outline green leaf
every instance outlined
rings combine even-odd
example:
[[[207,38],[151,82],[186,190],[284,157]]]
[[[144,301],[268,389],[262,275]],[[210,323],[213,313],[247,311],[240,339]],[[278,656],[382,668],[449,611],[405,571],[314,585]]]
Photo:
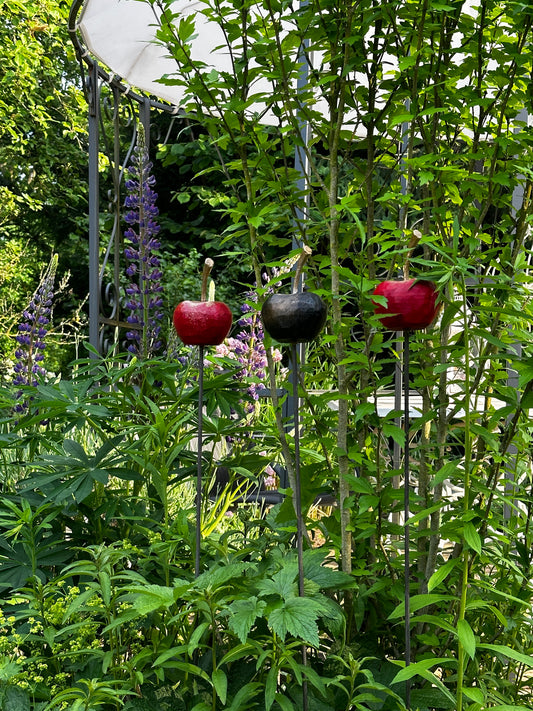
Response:
[[[305,579],[316,583],[321,590],[332,588],[339,589],[354,585],[355,581],[352,576],[344,572],[329,566],[325,561],[327,555],[326,551],[318,549],[309,549],[304,552],[303,562],[304,566],[304,575]]]
[[[422,594],[418,595],[411,597],[409,602],[410,612],[415,612],[421,608],[443,602],[449,602],[455,599],[454,596],[435,594]],[[397,619],[405,616],[405,603],[402,601],[389,615],[388,619]]]
[[[252,595],[250,598],[243,600],[235,600],[228,608],[230,613],[229,622],[229,627],[238,637],[242,644],[244,644],[253,625],[258,617],[262,616],[266,606],[266,602]]]
[[[295,597],[285,600],[283,604],[273,610],[268,617],[268,625],[283,641],[288,633],[315,647],[319,648],[319,641],[318,628],[316,622],[321,607],[312,600],[308,598]]]
[[[464,618],[457,621],[457,631],[460,642],[465,651],[472,660],[475,657],[476,645],[475,637],[473,631],[468,622]]]
[[[485,704],[485,696],[483,692],[480,688],[476,687],[463,687],[463,691],[464,695],[474,702],[481,704]]]
[[[459,559],[450,559],[436,570],[431,576],[428,582],[428,592],[430,592],[446,579],[450,573],[458,564],[460,562]]]
[[[277,685],[278,673],[277,667],[273,666],[269,671],[266,679],[265,686],[265,711],[269,711],[274,701],[277,689]]]
[[[447,657],[444,658],[432,657],[403,667],[395,676],[390,684],[394,684],[406,681],[417,675],[422,675],[422,672],[428,672],[432,667],[447,664],[457,664],[457,660]]]
[[[473,549],[476,553],[481,554],[482,550],[481,539],[478,532],[474,526],[471,522],[466,522],[463,527],[463,537],[469,548]]]
[[[85,464],[88,464],[88,458],[86,453],[82,446],[77,442],[69,439],[65,439],[63,443],[63,448],[65,452],[73,458]]]
[[[403,446],[405,442],[405,433],[403,429],[391,423],[383,423],[382,429],[384,436],[392,438],[398,445]]]
[[[203,622],[195,628],[188,642],[187,647],[187,653],[192,657],[199,647],[200,640],[204,633],[209,627],[209,622]]]
[[[168,608],[175,603],[175,589],[171,587],[161,586],[153,584],[148,584],[144,586],[131,588],[127,595],[125,595],[125,599],[133,601],[134,606],[139,616],[146,615],[162,607]]]
[[[259,581],[257,587],[259,591],[260,595],[277,595],[285,599],[295,597],[297,593],[296,583],[297,569],[295,565],[289,564],[282,568],[270,578]]]
[[[275,700],[279,705],[283,711],[294,711],[294,706],[292,702],[284,695],[280,693],[276,693]]]
[[[533,667],[533,656],[527,655],[512,649],[504,645],[494,644],[480,644],[477,645],[478,649],[484,649],[501,654],[506,657],[529,667]]]
[[[221,669],[216,669],[212,675],[212,682],[217,695],[219,698],[222,704],[226,704],[227,690],[227,678],[225,672]]]

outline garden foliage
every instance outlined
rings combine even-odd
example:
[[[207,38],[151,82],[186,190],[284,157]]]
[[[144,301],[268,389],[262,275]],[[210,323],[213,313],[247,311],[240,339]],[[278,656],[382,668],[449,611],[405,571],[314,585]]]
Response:
[[[232,51],[232,71],[216,71],[193,60],[194,17],[177,22],[172,1],[152,0],[163,13],[157,36],[176,60],[176,72],[161,81],[187,86],[190,117],[224,160],[202,169],[218,176],[226,199],[217,203],[229,224],[223,235],[229,249],[241,248],[253,265],[258,306],[269,289],[289,289],[287,265],[304,243],[313,248],[305,283],[329,303],[326,332],[308,348],[301,370],[301,471],[307,535],[304,556],[305,595],[299,595],[291,488],[279,505],[264,509],[239,501],[254,493],[273,463],[294,471],[294,443],[282,410],[290,386],[265,337],[271,396],[254,400],[259,379],[223,351],[206,356],[201,575],[194,577],[194,478],[198,391],[193,353],[178,352],[178,358],[93,357],[75,364],[71,377],[27,387],[29,407],[14,423],[12,389],[3,389],[0,582],[3,586],[0,693],[7,708],[123,708],[132,710],[301,709],[306,689],[310,709],[514,710],[531,708],[532,625],[531,422],[533,375],[530,296],[532,148],[526,117],[531,111],[531,8],[522,2],[354,2],[201,2],[201,11],[220,26]],[[379,280],[411,276],[435,281],[442,307],[438,322],[405,340],[384,330],[373,312],[371,293]],[[406,441],[394,388],[409,343],[412,416]],[[403,458],[409,444],[409,519],[403,522]],[[322,494],[334,496],[336,507],[315,506]],[[405,625],[411,642],[411,663],[405,666]],[[405,522],[409,533],[409,567],[405,571]],[[269,91],[255,89],[258,76],[268,77]],[[216,481],[222,467],[230,475],[227,487]],[[169,162],[186,149],[163,150]],[[409,579],[409,617],[405,609],[406,572]],[[304,86],[296,82],[307,65]]]

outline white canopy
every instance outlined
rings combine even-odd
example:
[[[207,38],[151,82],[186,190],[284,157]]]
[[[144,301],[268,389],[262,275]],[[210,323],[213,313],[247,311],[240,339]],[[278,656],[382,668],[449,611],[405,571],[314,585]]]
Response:
[[[177,106],[181,104],[185,93],[183,87],[166,85],[156,81],[166,74],[175,73],[177,68],[176,63],[168,54],[164,47],[154,42],[159,24],[159,12],[156,6],[137,0],[85,0],[78,22],[77,27],[90,54],[108,67],[111,71],[128,84]],[[213,55],[214,49],[223,42],[219,27],[213,23],[208,23],[205,17],[197,11],[201,4],[198,0],[180,0],[180,11],[184,17],[194,13],[198,36],[202,39],[194,43],[194,57],[220,69],[229,67],[229,59],[220,51]]]
[[[187,87],[178,85],[168,85],[157,81],[166,75],[177,75],[178,64],[168,53],[167,49],[156,41],[156,35],[159,25],[160,10],[155,5],[137,0],[85,0],[76,25],[77,29],[89,54],[101,62],[115,75],[127,84],[179,107],[183,106]],[[230,54],[222,30],[216,22],[208,20],[201,11],[206,5],[200,0],[172,0],[172,11],[182,18],[193,15],[195,24],[195,37],[191,44],[191,55],[193,60],[205,63],[205,71],[212,70],[231,72],[232,66]],[[274,90],[272,83],[266,78],[258,77],[251,88],[254,94],[264,94],[272,99]],[[262,113],[261,123],[277,124],[279,120],[258,101],[253,107],[254,111]],[[326,102],[318,97],[313,107],[323,114],[327,112]],[[297,65],[297,47],[293,64]],[[351,123],[349,116],[346,123]]]

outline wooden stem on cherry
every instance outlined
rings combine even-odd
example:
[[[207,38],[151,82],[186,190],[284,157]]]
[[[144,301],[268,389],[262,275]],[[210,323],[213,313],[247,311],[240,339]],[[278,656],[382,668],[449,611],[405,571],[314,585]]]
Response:
[[[306,245],[304,245],[297,263],[293,283],[293,288],[292,293],[297,293],[300,289],[300,280],[303,268],[307,260],[311,256],[312,252],[311,248]]]
[[[204,302],[207,300],[208,288],[208,279],[211,271],[214,265],[214,261],[210,258],[206,258],[204,263],[202,275],[201,292],[201,301]]]

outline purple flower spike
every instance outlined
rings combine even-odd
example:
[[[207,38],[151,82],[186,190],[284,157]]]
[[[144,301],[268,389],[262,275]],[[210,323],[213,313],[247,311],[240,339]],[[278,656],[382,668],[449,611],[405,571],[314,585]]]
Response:
[[[160,241],[155,237],[161,229],[156,221],[159,211],[155,204],[158,195],[151,188],[155,183],[155,179],[150,173],[153,164],[149,161],[143,128],[140,124],[137,146],[132,157],[132,165],[129,170],[130,176],[124,184],[129,193],[125,199],[125,207],[129,210],[124,216],[124,221],[128,226],[124,233],[127,243],[123,252],[127,262],[126,275],[133,280],[126,288],[126,293],[130,297],[125,304],[125,308],[130,312],[126,319],[129,324],[140,326],[127,332],[126,337],[128,341],[127,350],[132,353],[143,358],[148,358],[162,346],[159,337],[163,315],[161,311],[162,299],[156,295],[162,292],[160,262],[156,253],[160,248]]]
[[[222,345],[217,347],[218,354],[237,360],[242,366],[236,376],[240,381],[251,378],[265,379],[267,359],[264,343],[264,335],[260,318],[260,313],[253,303],[257,301],[257,293],[250,292],[245,295],[247,300],[241,307],[242,318],[236,324],[242,329],[235,338],[229,337]],[[247,387],[248,400],[245,404],[245,409],[248,414],[254,413],[259,396],[260,385],[256,382],[251,382]],[[281,352],[274,348],[273,355],[275,362],[281,361]]]
[[[42,365],[46,346],[45,338],[48,331],[46,327],[50,323],[54,292],[54,284],[58,261],[58,254],[53,256],[26,310],[23,311],[23,320],[18,327],[18,332],[15,338],[17,345],[15,352],[16,362],[14,366],[15,377],[13,382],[17,386],[30,385],[35,387],[38,383],[38,377],[47,373]],[[16,407],[16,412],[23,412],[27,407],[27,403],[21,402]],[[16,394],[19,399],[22,395],[22,390]]]

